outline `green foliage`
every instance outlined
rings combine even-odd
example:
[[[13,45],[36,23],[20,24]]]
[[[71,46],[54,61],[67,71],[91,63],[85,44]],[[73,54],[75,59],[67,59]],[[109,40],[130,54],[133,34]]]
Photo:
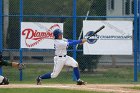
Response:
[[[98,16],[105,16],[106,14],[106,0],[90,0],[93,1],[90,8],[91,12],[91,15]]]
[[[73,15],[73,1],[71,0],[33,0],[23,0],[23,21],[26,22],[60,22],[64,23],[64,37],[72,39],[73,37],[73,19],[71,18]],[[17,49],[20,47],[20,4],[19,0],[9,0],[9,11],[12,16],[9,17],[9,25],[8,29],[7,40],[8,48]],[[77,8],[76,6],[77,12],[77,16],[81,16],[86,15],[88,10],[90,10],[90,12],[89,16],[92,16],[105,15],[105,11],[104,11],[106,6],[104,5],[106,4],[105,1],[107,0],[77,0]],[[76,26],[77,30],[77,34],[78,36],[82,28],[82,24],[83,18],[77,18],[77,24]],[[63,18],[62,16],[70,16],[67,18]],[[48,16],[57,16],[55,17],[46,17]],[[59,18],[60,15],[62,18]]]
[[[71,15],[72,13],[72,1],[70,0],[65,1],[63,0],[58,0],[60,1],[56,0],[51,1],[53,0],[38,0],[40,1],[36,0],[24,0],[23,5],[24,3],[24,14],[33,15],[58,15],[56,16],[61,15]]]

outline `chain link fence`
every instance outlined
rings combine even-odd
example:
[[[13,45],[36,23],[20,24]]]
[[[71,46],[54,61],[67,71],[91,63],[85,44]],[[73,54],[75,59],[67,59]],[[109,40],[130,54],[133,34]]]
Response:
[[[34,82],[36,77],[41,74],[43,74],[53,70],[53,62],[54,50],[38,49],[22,49],[22,56],[20,56],[20,24],[21,20],[24,22],[49,22],[64,23],[64,37],[70,39],[78,39],[83,27],[83,20],[134,20],[134,0],[7,0],[3,0],[3,41],[2,39],[3,45],[3,55],[5,60],[15,61],[20,62],[20,57],[22,57],[22,62],[26,64],[26,69],[23,70],[23,81],[30,81]],[[129,56],[125,55],[117,56],[119,55],[83,55],[83,46],[79,44],[76,51],[74,51],[75,47],[68,47],[68,55],[75,56],[73,52],[76,52],[76,58],[75,58],[79,64],[81,74],[81,78],[86,81],[90,83],[110,83],[114,82],[118,83],[125,82],[131,82],[133,79],[133,70],[134,56],[132,55]],[[72,68],[68,67],[64,67],[60,75],[54,80],[46,80],[47,82],[52,83],[69,83],[73,78],[73,72]],[[19,75],[19,71],[13,68],[4,67],[3,71],[4,75],[10,78],[12,82],[18,81]],[[76,19],[76,31],[73,33],[74,23],[74,19]],[[76,18],[74,15],[74,2],[76,2]],[[21,1],[23,2],[21,6]],[[76,35],[76,37],[73,36]]]

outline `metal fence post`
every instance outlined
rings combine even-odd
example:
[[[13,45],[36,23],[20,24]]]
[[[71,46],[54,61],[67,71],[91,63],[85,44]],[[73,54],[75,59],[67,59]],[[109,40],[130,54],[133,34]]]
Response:
[[[20,0],[20,31],[21,31],[21,23],[23,21],[23,0]],[[20,48],[19,52],[20,52],[20,63],[22,63],[22,56],[24,56],[22,55],[22,48]],[[22,81],[22,70],[20,70],[20,81]],[[22,39],[20,38],[20,39]],[[21,41],[21,40],[20,41]],[[21,45],[20,45],[21,46]]]
[[[76,16],[77,18],[76,11],[76,0],[73,0],[73,38],[75,41],[76,37],[76,18],[77,20]],[[74,45],[73,48],[73,58],[76,59],[76,45]],[[76,78],[74,74],[73,72],[73,79],[75,82]]]
[[[137,77],[137,56],[138,50],[138,46],[137,41],[138,43],[137,38],[137,12],[138,14],[137,9],[137,0],[134,0],[134,81],[136,82],[138,80]]]
[[[76,37],[76,18],[77,20],[76,15],[76,0],[73,0],[73,38],[75,41]],[[74,59],[76,59],[76,48],[77,47],[73,46],[73,51],[74,49],[73,54]]]
[[[0,0],[0,51],[2,51],[2,0]],[[2,68],[0,66],[0,75],[2,75]]]
[[[138,41],[138,51],[139,49],[138,54],[138,65],[139,65],[138,69],[140,73],[140,0],[138,0],[138,36],[139,34]]]

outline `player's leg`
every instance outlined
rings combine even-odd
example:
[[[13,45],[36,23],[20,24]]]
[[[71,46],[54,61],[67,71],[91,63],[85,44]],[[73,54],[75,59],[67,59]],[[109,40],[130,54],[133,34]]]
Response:
[[[40,85],[41,84],[41,80],[44,79],[56,78],[58,76],[62,69],[64,65],[64,61],[65,59],[64,58],[54,57],[54,65],[53,72],[51,73],[47,73],[42,75],[37,78],[37,85]]]
[[[73,68],[73,70],[77,80],[77,85],[84,85],[86,83],[80,79],[80,74],[78,64],[72,57],[68,56],[67,56],[66,60],[67,58],[67,60],[65,64],[65,65],[70,66],[74,67]]]
[[[65,65],[73,67],[73,70],[77,80],[80,79],[80,75],[79,71],[78,64],[72,57],[68,56],[66,56],[67,61],[66,61]]]

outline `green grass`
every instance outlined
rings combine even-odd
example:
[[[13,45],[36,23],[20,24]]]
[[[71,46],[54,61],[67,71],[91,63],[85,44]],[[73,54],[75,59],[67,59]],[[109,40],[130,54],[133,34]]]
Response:
[[[140,90],[140,86],[134,86],[136,87],[131,87],[131,89],[133,89]]]
[[[101,67],[103,68],[97,68],[101,70],[99,70],[92,72],[81,72],[81,79],[88,82],[88,83],[93,84],[104,84],[109,83],[107,84],[116,83],[123,84],[132,83],[136,83],[134,82],[133,81],[133,67],[117,67],[113,68],[107,67],[109,68],[105,68]],[[19,71],[17,69],[9,67],[3,67],[4,76],[8,77],[10,79],[10,83],[36,83],[35,80],[38,75],[41,75],[52,71],[53,69],[53,65],[49,65],[45,64],[46,65],[27,65],[26,69],[23,70],[23,80],[21,81],[19,81]],[[55,79],[43,80],[43,83],[49,83],[54,84],[52,83],[59,84],[75,84],[75,82],[73,82],[72,76],[73,74],[72,67],[69,72],[68,72],[65,67],[61,72],[59,76],[56,78]],[[140,82],[135,82],[138,83]]]
[[[81,79],[88,82],[88,84],[128,84],[135,83],[139,84],[139,82],[133,82],[133,67],[113,67],[115,68],[109,67],[99,67],[97,71],[91,72],[81,72]],[[10,83],[13,84],[36,84],[36,82],[35,80],[38,75],[40,75],[44,74],[53,70],[53,65],[27,65],[27,68],[23,70],[23,80],[21,81],[19,81],[19,72],[17,69],[9,67],[3,67],[4,76],[8,77],[10,79]],[[20,89],[0,89],[0,93],[47,93],[45,92],[50,93],[70,93],[106,93],[104,92],[83,91],[73,90],[60,89],[48,88],[41,88],[37,89],[33,88],[27,89],[22,88]],[[68,72],[65,67],[64,68],[58,77],[54,79],[47,79],[42,81],[43,84],[75,84],[75,83],[72,79],[73,72],[71,68],[69,72]],[[134,87],[131,89],[136,89],[140,90],[140,87]]]
[[[0,91],[0,93],[107,93],[105,92],[101,92],[87,91],[75,90],[61,89],[47,88],[36,88],[38,89],[34,88],[13,88],[15,89],[9,88],[3,88],[5,89],[1,88]]]

